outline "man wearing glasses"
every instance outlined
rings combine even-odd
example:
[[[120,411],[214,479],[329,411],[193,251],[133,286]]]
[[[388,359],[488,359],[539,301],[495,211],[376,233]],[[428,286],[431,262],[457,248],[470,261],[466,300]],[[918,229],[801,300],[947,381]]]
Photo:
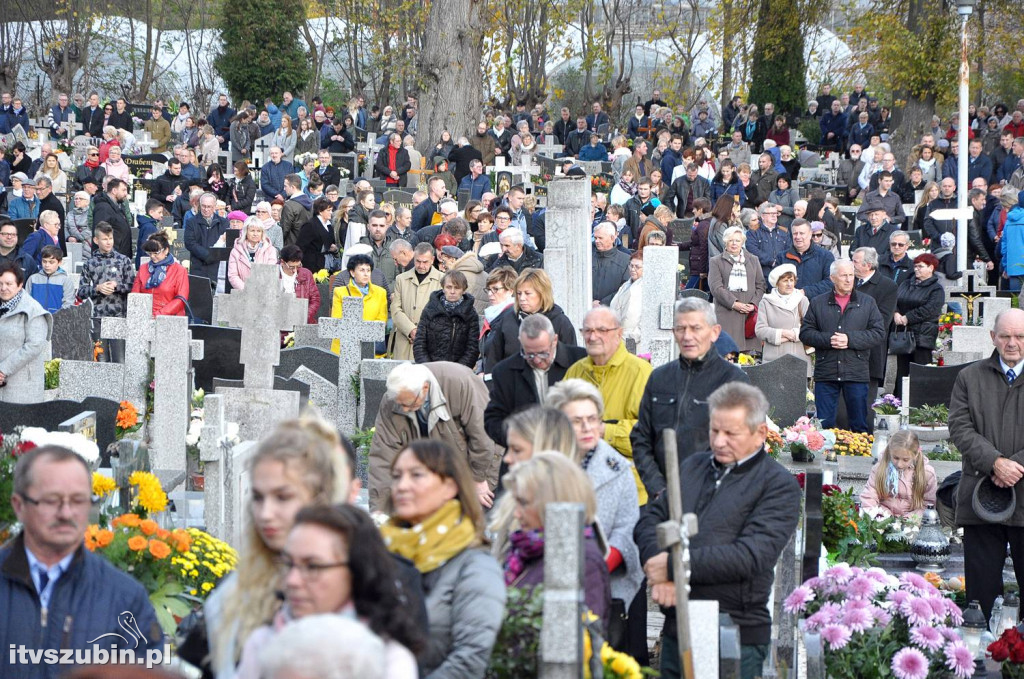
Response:
[[[766,281],[770,272],[777,266],[783,264],[786,253],[790,245],[790,239],[788,234],[785,230],[778,228],[778,219],[781,213],[781,207],[769,202],[764,202],[757,209],[761,226],[757,229],[748,231],[746,247],[749,253],[757,258],[761,265]]]
[[[889,252],[884,256],[879,257],[878,271],[880,275],[890,279],[898,286],[912,274],[913,261],[907,254],[909,247],[909,236],[903,231],[894,231],[889,238]]]
[[[519,329],[520,352],[501,361],[495,366],[488,381],[491,392],[490,400],[484,413],[485,428],[489,436],[500,446],[507,446],[504,422],[509,415],[532,405],[545,403],[548,389],[564,378],[568,369],[588,354],[583,348],[564,344],[560,341],[549,319],[543,314],[532,314],[524,318]]]
[[[18,246],[18,231],[12,220],[3,216],[0,220],[0,263],[10,261],[18,264],[22,269],[27,277],[36,272],[38,268],[31,256],[21,252]]]
[[[139,660],[163,647],[163,635],[145,589],[137,581],[110,565],[104,558],[86,549],[84,539],[92,504],[90,467],[79,455],[61,446],[42,446],[20,456],[15,471],[11,504],[24,530],[0,552],[0,596],[7,607],[0,621],[0,637],[7,641],[21,666],[31,662],[29,653],[79,649],[132,650]]]

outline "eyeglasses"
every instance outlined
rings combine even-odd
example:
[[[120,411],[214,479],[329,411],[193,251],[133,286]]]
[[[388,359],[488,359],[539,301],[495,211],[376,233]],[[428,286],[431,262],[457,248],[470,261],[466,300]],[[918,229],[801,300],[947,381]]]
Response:
[[[88,157],[98,157],[99,154],[97,153],[87,153]]]
[[[894,247],[903,248],[909,247],[907,243],[893,242],[892,242],[890,244],[890,248],[896,248]]]
[[[0,232],[0,237],[17,237],[17,232]]]
[[[520,354],[523,358],[529,362],[538,361],[544,361],[548,360],[551,356],[551,352],[546,352],[528,353],[520,349]]]
[[[293,561],[287,557],[280,557],[277,561],[278,570],[282,576],[287,575],[293,569],[297,569],[300,575],[304,580],[311,581],[319,579],[322,573],[328,570],[349,566],[349,562],[345,561],[325,564],[313,563],[298,563]]]
[[[583,335],[604,334],[612,332],[621,328],[618,326],[614,327],[604,328],[590,328],[584,327],[581,331]]]
[[[60,496],[50,496],[40,499],[34,499],[26,495],[21,494],[22,499],[34,506],[40,506],[51,512],[57,512],[66,504],[72,510],[82,510],[93,505],[91,497],[85,496],[64,497]]]
[[[507,288],[503,286],[495,286],[486,288],[486,292],[490,295],[494,295],[498,294],[503,291],[507,290]]]
[[[602,421],[600,416],[596,415],[591,415],[593,416],[569,418],[573,427],[584,429],[590,429],[598,427]]]
[[[642,270],[643,268],[643,264],[632,264],[632,263],[628,265],[629,270]],[[649,244],[653,244],[652,240]]]
[[[814,233],[816,234],[812,234],[812,238],[816,239],[820,239],[823,238],[824,233]]]

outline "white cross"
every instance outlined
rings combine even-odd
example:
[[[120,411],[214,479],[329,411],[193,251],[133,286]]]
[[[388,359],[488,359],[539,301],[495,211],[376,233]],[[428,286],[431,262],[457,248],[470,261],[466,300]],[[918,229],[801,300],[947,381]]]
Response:
[[[350,384],[353,375],[358,375],[363,342],[377,342],[385,340],[385,323],[381,321],[367,321],[363,319],[364,298],[348,296],[343,299],[342,318],[325,317],[319,318],[319,334],[321,338],[338,339],[340,344],[339,357],[338,390],[338,425],[343,433],[350,434],[356,430],[358,406]]]

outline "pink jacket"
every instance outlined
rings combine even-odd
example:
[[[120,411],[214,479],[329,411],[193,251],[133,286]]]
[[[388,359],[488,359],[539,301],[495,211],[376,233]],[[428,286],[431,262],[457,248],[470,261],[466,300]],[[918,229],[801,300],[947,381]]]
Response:
[[[243,289],[245,281],[249,276],[253,264],[267,264],[276,265],[278,261],[278,253],[265,235],[256,253],[254,262],[250,261],[243,234],[237,239],[229,256],[227,274],[228,280],[233,289]]]
[[[880,473],[881,463],[876,463],[872,468],[865,486],[860,494],[861,508],[868,508],[883,507],[898,517],[910,514],[921,515],[924,509],[911,511],[912,489],[914,469],[910,466],[901,473],[896,496],[880,501],[875,488],[875,478]],[[923,499],[925,505],[935,505],[937,485],[936,475],[933,467],[925,459],[925,479],[926,487]]]

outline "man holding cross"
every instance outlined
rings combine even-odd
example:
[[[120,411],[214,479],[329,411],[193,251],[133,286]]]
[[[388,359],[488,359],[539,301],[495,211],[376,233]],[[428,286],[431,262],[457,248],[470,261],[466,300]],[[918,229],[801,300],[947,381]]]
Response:
[[[689,582],[692,600],[718,600],[721,612],[728,613],[740,629],[743,679],[759,676],[771,642],[771,615],[767,606],[773,583],[775,564],[796,527],[800,510],[800,489],[794,477],[764,451],[767,428],[768,400],[756,387],[733,381],[718,388],[707,398],[710,411],[709,441],[711,450],[686,457],[678,464],[683,512],[697,514],[698,531],[689,542],[690,570],[688,581],[670,569],[668,551],[658,547],[655,529],[660,522],[683,517],[670,517],[667,494],[663,494],[644,507],[634,532],[654,600],[667,611],[663,630],[661,676],[666,679],[681,677],[675,610],[677,582]]]

